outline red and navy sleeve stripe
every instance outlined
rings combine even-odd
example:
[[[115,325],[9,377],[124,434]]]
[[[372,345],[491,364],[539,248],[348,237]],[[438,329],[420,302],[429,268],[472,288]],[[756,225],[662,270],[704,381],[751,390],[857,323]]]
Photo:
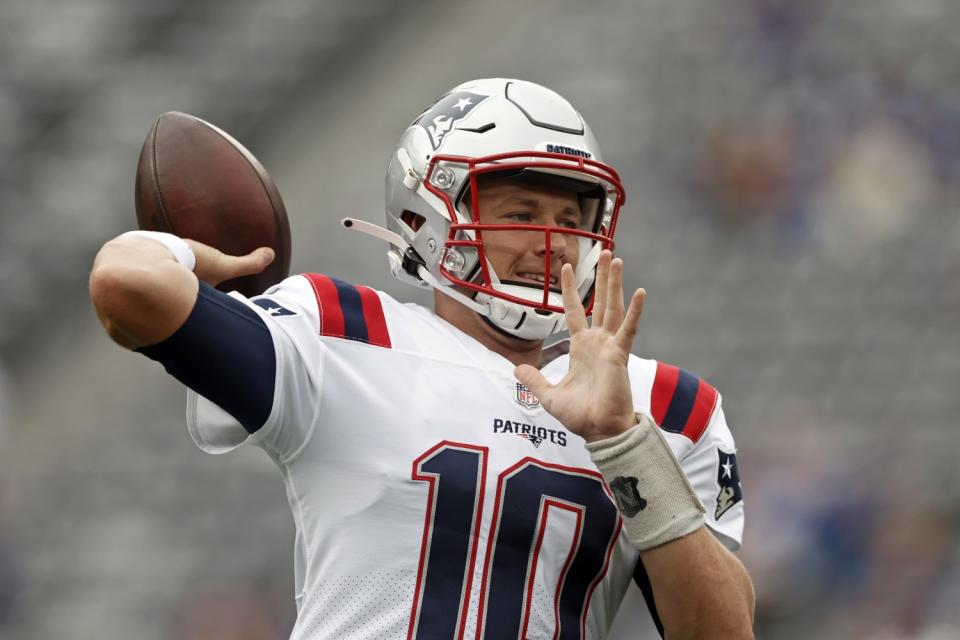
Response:
[[[651,395],[651,412],[654,420],[663,430],[684,435],[694,443],[700,439],[707,427],[714,411],[718,396],[716,389],[708,383],[687,371],[674,366],[658,362],[656,374]]]
[[[320,274],[311,273],[305,275],[312,285],[318,305],[320,317],[320,335],[342,338],[390,348],[391,343],[380,298],[374,290],[364,286],[356,286],[335,278]]]

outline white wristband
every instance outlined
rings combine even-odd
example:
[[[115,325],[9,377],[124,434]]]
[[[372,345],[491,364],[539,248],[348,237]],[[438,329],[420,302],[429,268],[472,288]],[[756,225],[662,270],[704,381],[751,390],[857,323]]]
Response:
[[[660,430],[648,416],[637,414],[639,424],[616,436],[586,444],[592,460],[610,487],[623,520],[627,536],[638,550],[642,551],[690,534],[703,525],[705,510]]]
[[[177,262],[185,267],[192,272],[196,264],[196,258],[194,253],[188,244],[181,238],[175,235],[169,233],[141,230],[132,230],[121,235],[126,236],[139,236],[149,238],[158,242],[166,246],[173,255]]]

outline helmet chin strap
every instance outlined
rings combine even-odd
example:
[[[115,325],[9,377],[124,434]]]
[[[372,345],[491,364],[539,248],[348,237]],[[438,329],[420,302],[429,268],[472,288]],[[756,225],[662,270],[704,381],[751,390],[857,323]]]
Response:
[[[575,275],[579,297],[583,300],[590,288],[595,283],[588,277],[594,273],[601,253],[603,249],[600,243],[595,243],[591,249],[580,259]]]
[[[562,314],[555,312],[543,312],[498,298],[482,292],[476,295],[476,300],[489,306],[490,312],[486,317],[488,321],[504,333],[526,340],[541,340],[566,328],[565,318]],[[505,284],[499,278],[488,259],[488,272],[491,278],[491,287],[497,291],[532,302],[537,302],[542,299],[543,289],[538,287],[515,284]],[[562,297],[558,294],[551,292],[547,295],[549,303],[556,306],[562,306]]]
[[[566,326],[565,319],[561,313],[547,311],[545,315],[532,308],[526,307],[483,293],[477,293],[477,300],[488,305],[491,312],[486,316],[488,321],[504,332],[521,339],[530,340],[542,340],[554,333],[564,330]],[[501,285],[495,285],[496,290],[518,297],[535,301],[541,294],[541,290],[521,285]]]

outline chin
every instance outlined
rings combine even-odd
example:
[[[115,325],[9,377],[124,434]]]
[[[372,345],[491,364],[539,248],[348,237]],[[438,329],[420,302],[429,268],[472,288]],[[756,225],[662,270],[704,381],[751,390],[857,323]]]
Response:
[[[498,336],[506,339],[519,348],[529,347],[543,342],[543,339],[526,339],[518,337],[504,330],[492,322],[488,317],[478,314],[477,314],[487,326],[493,329]]]

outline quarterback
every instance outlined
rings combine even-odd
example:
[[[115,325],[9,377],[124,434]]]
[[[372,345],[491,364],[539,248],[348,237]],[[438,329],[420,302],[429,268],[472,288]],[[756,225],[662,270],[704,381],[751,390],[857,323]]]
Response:
[[[188,388],[188,432],[202,450],[219,455],[242,445],[260,447],[280,469],[296,528],[295,561],[297,616],[293,639],[604,639],[631,581],[641,589],[658,628],[666,638],[752,638],[753,590],[749,576],[734,554],[743,536],[743,503],[734,445],[716,388],[683,369],[630,354],[646,294],[640,289],[624,300],[621,260],[612,257],[613,240],[625,194],[616,170],[603,163],[595,138],[577,110],[552,90],[521,80],[487,79],[460,84],[425,110],[403,134],[386,170],[386,228],[347,218],[344,226],[385,240],[390,270],[400,281],[434,290],[434,311],[326,274],[294,275],[252,299],[212,288],[224,280],[261,271],[274,257],[266,247],[245,256],[226,256],[212,247],[162,233],[130,232],[106,243],[96,257],[90,279],[90,296],[104,328],[117,343],[158,361]],[[545,347],[551,336],[566,331],[570,338]]]

